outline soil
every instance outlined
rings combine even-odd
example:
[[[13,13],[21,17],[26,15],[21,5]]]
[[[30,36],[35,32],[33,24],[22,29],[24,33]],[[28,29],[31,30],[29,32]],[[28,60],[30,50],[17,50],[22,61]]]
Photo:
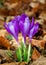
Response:
[[[46,58],[42,56],[37,60],[35,61],[31,64],[32,63],[29,64],[25,62],[14,62],[1,64],[0,65],[46,65]]]

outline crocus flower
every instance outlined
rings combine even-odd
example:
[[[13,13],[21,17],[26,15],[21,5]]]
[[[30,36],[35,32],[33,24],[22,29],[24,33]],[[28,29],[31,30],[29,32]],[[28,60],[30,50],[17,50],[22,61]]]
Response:
[[[14,19],[11,21],[10,21],[7,25],[5,21],[4,25],[5,29],[18,41],[18,37],[19,27],[18,22]]]
[[[22,14],[20,19],[19,24],[20,30],[24,38],[25,43],[26,41],[26,37],[30,28],[30,21],[28,16],[24,14]]]
[[[31,40],[33,36],[38,32],[39,24],[40,23],[34,23],[34,18],[32,16],[32,22],[30,23],[29,17],[24,14],[22,15],[20,16],[22,16],[19,22],[19,26],[22,34],[24,38],[24,41],[26,41],[26,37],[28,34],[28,36]]]
[[[31,40],[34,35],[38,32],[39,24],[40,23],[34,23],[34,18],[32,18],[32,22],[30,22],[30,20],[28,16],[24,14],[18,16],[14,16],[16,17],[8,23],[5,22],[4,25],[5,28],[16,40],[18,43],[18,38],[19,30],[21,32],[23,37],[24,37],[24,41],[26,44],[26,37],[28,36],[30,40]],[[18,60],[18,61],[22,61],[22,55],[24,60],[25,61],[29,61],[30,57],[31,45],[32,44],[29,44],[28,51],[26,49],[25,43],[24,45],[22,44],[23,45],[21,49],[20,45],[16,51],[17,56]],[[23,51],[23,55],[22,53]]]
[[[31,21],[30,29],[28,35],[31,40],[33,36],[38,32],[39,25],[38,21],[37,23],[34,23],[34,18],[32,18],[32,23]]]
[[[32,22],[30,24],[30,19],[29,18],[26,14],[22,14],[22,15],[15,16],[15,18],[8,23],[7,25],[5,21],[4,26],[9,33],[14,36],[16,40],[18,40],[18,36],[19,30],[21,32],[24,38],[25,43],[26,41],[26,35],[27,37],[27,34],[30,39],[38,32],[39,24],[38,23],[34,23],[34,18],[32,18]]]

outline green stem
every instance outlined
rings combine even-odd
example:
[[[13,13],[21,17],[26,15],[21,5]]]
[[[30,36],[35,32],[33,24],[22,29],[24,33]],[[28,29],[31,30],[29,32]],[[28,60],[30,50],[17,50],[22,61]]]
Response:
[[[31,48],[31,44],[29,44],[28,51],[27,61],[29,61],[30,57]]]
[[[23,60],[26,61],[27,61],[27,50],[25,46],[23,49]]]
[[[21,41],[21,46],[23,58],[24,61],[27,61],[27,49],[24,43],[22,42]]]
[[[22,60],[22,51],[20,47],[16,50],[16,52],[17,58],[20,63]]]

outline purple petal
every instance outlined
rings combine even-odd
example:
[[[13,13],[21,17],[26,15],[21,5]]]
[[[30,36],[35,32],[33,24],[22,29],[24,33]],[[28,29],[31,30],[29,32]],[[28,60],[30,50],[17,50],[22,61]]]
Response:
[[[29,30],[30,26],[30,21],[28,17],[26,19],[25,17],[25,22],[23,24],[22,20],[19,24],[20,29],[23,35],[26,36]]]
[[[15,16],[13,20],[11,22],[15,23],[16,22],[20,23],[19,22],[20,18],[19,14],[18,16]]]
[[[7,25],[5,21],[4,25],[5,29],[10,33],[12,34],[12,33],[9,28],[8,25],[8,23]]]
[[[27,16],[26,14],[21,14],[21,16],[24,20]]]
[[[34,34],[34,27],[30,30],[29,34],[28,34],[30,39],[32,39],[32,38]]]
[[[16,18],[14,19],[19,21],[21,16],[19,15],[15,17]]]
[[[31,21],[30,30],[34,25],[34,18],[32,16],[32,23]]]
[[[25,20],[24,24],[22,20],[19,24],[20,30],[23,36],[25,41],[26,41],[26,38],[25,38],[28,34],[30,27],[30,21],[28,17],[26,17]]]
[[[39,25],[37,22],[30,31],[29,36],[30,40],[38,31]]]
[[[18,39],[18,31],[16,32],[15,33],[16,29],[14,25],[10,25],[12,26],[9,26],[10,30],[13,34],[13,36],[14,36],[17,41]]]
[[[39,24],[38,21],[35,25],[35,33],[37,33],[39,28]]]
[[[30,21],[28,17],[26,19],[25,17],[24,29],[23,31],[25,32],[23,33],[27,35],[28,32],[30,27]]]
[[[15,26],[14,25],[12,22],[9,22],[8,25],[6,23],[5,26],[6,30],[13,36],[14,36],[16,40],[18,40],[18,30],[14,27],[17,27]],[[17,32],[15,32],[16,30],[17,30]]]
[[[25,22],[25,18],[28,16],[26,14],[22,14],[20,20],[21,21],[24,23]]]
[[[21,32],[21,34],[24,28],[24,23],[22,21],[19,23],[19,27]]]

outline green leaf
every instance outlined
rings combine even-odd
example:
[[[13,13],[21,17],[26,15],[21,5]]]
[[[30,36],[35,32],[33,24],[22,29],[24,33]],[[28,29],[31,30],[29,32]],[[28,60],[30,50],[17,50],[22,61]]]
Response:
[[[23,58],[24,59],[22,60],[27,61],[27,49],[24,43],[22,41],[21,43],[21,47],[23,56],[22,54]]]
[[[21,40],[21,43],[20,43],[22,51],[23,51],[24,45],[24,44]]]
[[[12,52],[9,50],[6,52],[9,57],[12,57]]]
[[[10,35],[9,35],[5,37],[9,40],[12,40],[12,36]]]
[[[22,51],[20,46],[16,51],[16,55],[19,62],[23,61],[22,60]]]
[[[27,48],[25,46],[23,49],[23,60],[26,61],[27,61]]]

